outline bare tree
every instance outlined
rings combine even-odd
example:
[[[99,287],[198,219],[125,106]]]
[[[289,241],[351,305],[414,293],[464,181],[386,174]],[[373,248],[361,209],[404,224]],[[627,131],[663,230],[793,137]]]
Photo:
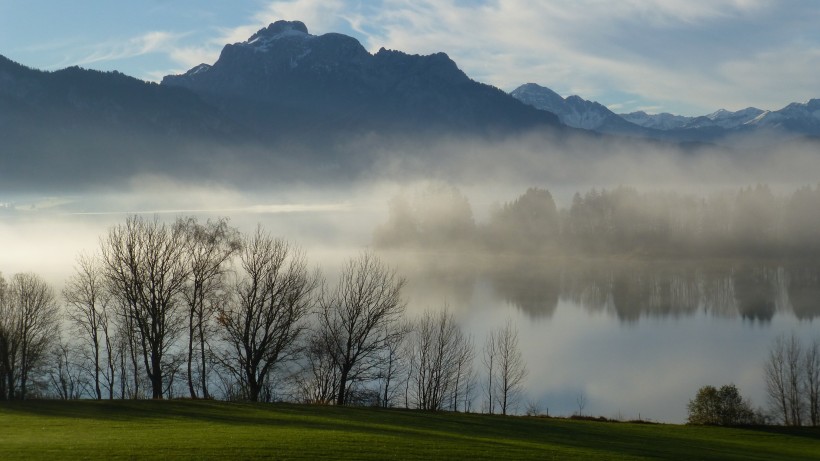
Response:
[[[412,353],[411,360],[413,364],[411,379],[415,407],[427,410],[457,409],[460,386],[464,386],[465,378],[470,372],[468,361],[472,356],[471,343],[456,323],[451,313],[446,308],[436,313],[426,311],[417,322],[412,335]]]
[[[338,394],[339,376],[338,370],[328,350],[325,338],[318,331],[313,331],[306,345],[303,365],[300,373],[296,375],[297,390],[300,400],[306,403],[325,404],[333,403]]]
[[[159,221],[155,216],[151,221],[135,215],[127,218],[125,225],[118,225],[110,229],[107,236],[101,240],[102,259],[104,263],[104,273],[111,286],[113,295],[118,297],[139,336],[139,347],[145,369],[151,385],[152,399],[163,399],[164,370],[164,357],[180,333],[181,325],[180,299],[189,273],[185,248],[186,237],[185,228],[179,223],[168,225]]]
[[[51,362],[48,372],[48,376],[52,390],[55,396],[62,400],[66,400],[79,399],[88,394],[89,390],[93,391],[92,385],[86,377],[87,373],[84,372],[80,363],[81,359],[76,355],[77,347],[62,339],[59,339],[52,349],[50,355]]]
[[[493,329],[488,335],[485,341],[482,359],[487,372],[486,399],[487,410],[489,414],[494,414],[495,410],[495,402],[494,398],[496,392],[494,380],[497,372],[498,352],[498,332]]]
[[[15,380],[12,374],[12,366],[11,361],[12,357],[17,355],[12,353],[13,339],[13,317],[11,308],[8,297],[8,285],[1,272],[0,274],[0,400],[5,400],[13,397],[13,391],[10,395],[9,389]]]
[[[517,330],[509,318],[504,326],[495,331],[495,336],[493,340],[495,348],[496,364],[494,368],[497,394],[496,399],[503,415],[506,415],[514,406],[522,389],[524,379],[529,374],[519,347]]]
[[[140,371],[140,357],[141,353],[139,335],[135,320],[130,314],[131,310],[124,300],[119,300],[118,315],[114,317],[117,325],[114,342],[119,370],[120,398],[126,398],[137,399],[143,397],[143,375]]]
[[[400,393],[402,381],[407,379],[407,358],[405,352],[405,340],[408,334],[411,330],[411,325],[406,322],[398,322],[388,327],[396,329],[394,331],[386,332],[383,336],[385,340],[383,351],[384,356],[382,366],[378,373],[380,402],[381,406],[385,407],[389,407],[393,406]]]
[[[802,352],[800,342],[796,336],[792,335],[788,338],[781,335],[775,341],[769,352],[769,356],[764,367],[767,391],[773,412],[779,415],[784,425],[800,426],[802,422],[801,415],[803,411],[800,388],[802,380],[801,358]]]
[[[334,292],[322,294],[318,317],[318,326],[321,338],[327,351],[338,371],[339,380],[336,403],[340,405],[349,403],[351,385],[373,377],[381,364],[382,352],[385,344],[395,341],[395,329],[388,327],[400,321],[403,315],[405,306],[401,298],[401,290],[406,281],[387,267],[373,252],[365,251],[359,257],[349,260],[342,272]]]
[[[820,340],[815,339],[806,347],[804,355],[804,372],[805,384],[804,386],[807,399],[807,403],[809,414],[809,420],[812,426],[816,426],[820,425]]]
[[[578,416],[583,416],[583,411],[587,404],[587,399],[586,394],[582,391],[577,395],[576,399],[576,403],[579,409]]]
[[[53,291],[43,279],[32,273],[20,273],[14,275],[6,289],[5,300],[0,307],[0,352],[4,353],[1,360],[6,380],[5,384],[6,398],[10,399],[14,398],[25,399],[29,390],[30,377],[42,365],[51,344],[57,338],[59,314]]]
[[[452,394],[452,399],[451,408],[454,412],[459,410],[459,404],[462,404],[462,410],[466,412],[470,411],[473,390],[475,379],[475,373],[473,365],[475,357],[475,351],[472,337],[459,332],[458,345],[455,357],[455,381]]]
[[[219,305],[225,299],[225,276],[229,260],[240,248],[239,232],[229,226],[225,218],[200,224],[194,217],[180,220],[186,231],[186,247],[190,276],[183,293],[188,309],[187,380],[188,388],[191,398],[197,398],[193,369],[196,361],[199,368],[199,386],[205,399],[209,398],[206,349],[210,334],[209,323]]]
[[[230,347],[224,352],[221,362],[247,389],[247,399],[257,401],[269,375],[278,364],[293,359],[298,351],[298,340],[306,327],[304,320],[315,304],[314,291],[318,284],[318,273],[309,273],[304,255],[299,249],[293,248],[284,240],[272,238],[259,227],[255,234],[244,240],[240,256],[240,274],[235,287],[234,299],[219,311],[219,322],[222,327],[224,340]]]
[[[78,258],[75,273],[68,279],[63,290],[63,296],[68,306],[68,316],[79,331],[91,350],[92,370],[95,398],[102,399],[101,374],[105,377],[110,399],[113,399],[113,377],[114,373],[112,356],[114,352],[111,341],[109,324],[110,296],[97,260],[90,256],[82,255]]]

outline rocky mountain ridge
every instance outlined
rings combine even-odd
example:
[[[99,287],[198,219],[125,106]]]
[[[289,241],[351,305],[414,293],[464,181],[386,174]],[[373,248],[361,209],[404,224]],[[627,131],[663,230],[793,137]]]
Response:
[[[564,98],[548,88],[532,83],[520,86],[510,93],[514,98],[539,109],[555,113],[561,121],[569,126],[605,133],[637,135],[652,138],[685,141],[714,141],[729,135],[746,134],[761,130],[773,131],[788,135],[820,137],[820,99],[813,99],[805,103],[792,103],[781,109],[773,111],[750,107],[736,111],[721,109],[707,115],[691,117],[666,113],[650,114],[642,111],[620,114],[616,114],[597,102],[585,100],[575,95]]]

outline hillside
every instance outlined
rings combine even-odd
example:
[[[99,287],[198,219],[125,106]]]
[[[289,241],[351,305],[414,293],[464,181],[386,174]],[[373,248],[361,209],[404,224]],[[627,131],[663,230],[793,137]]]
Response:
[[[558,419],[443,413],[348,407],[271,404],[251,404],[181,401],[28,401],[0,404],[0,458],[5,459],[375,459],[690,459],[713,460],[820,459],[820,433],[815,429],[791,429],[775,428],[745,429],[580,421]]]

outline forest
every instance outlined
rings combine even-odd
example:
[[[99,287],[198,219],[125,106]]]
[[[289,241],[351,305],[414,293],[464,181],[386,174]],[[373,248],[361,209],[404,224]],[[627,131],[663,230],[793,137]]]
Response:
[[[421,189],[397,194],[390,203],[388,220],[375,231],[374,243],[379,248],[436,247],[480,249],[498,252],[541,252],[587,256],[626,255],[648,257],[726,257],[745,258],[768,257],[804,257],[818,253],[820,246],[820,186],[803,186],[786,195],[776,195],[769,186],[763,184],[702,196],[664,191],[640,192],[633,187],[620,186],[610,190],[592,189],[584,193],[575,193],[568,207],[559,208],[548,189],[531,188],[514,200],[494,206],[486,222],[477,223],[468,198],[453,186],[435,183]]]

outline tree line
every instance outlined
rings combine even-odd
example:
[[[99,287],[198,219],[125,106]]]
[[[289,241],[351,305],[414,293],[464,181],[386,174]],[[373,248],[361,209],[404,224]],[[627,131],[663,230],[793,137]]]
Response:
[[[205,222],[183,216],[170,223],[134,215],[109,229],[96,253],[79,255],[74,272],[59,295],[38,275],[31,273],[14,274],[8,281],[0,274],[0,399],[53,398],[67,399],[212,398],[255,401],[283,400],[329,404],[361,404],[441,410],[474,411],[474,402],[483,396],[483,411],[508,413],[516,406],[527,372],[518,344],[517,330],[510,322],[490,333],[480,353],[484,370],[479,375],[474,339],[463,331],[446,307],[409,319],[402,293],[406,281],[370,250],[348,259],[334,285],[326,281],[319,269],[311,269],[302,249],[259,228],[244,235],[222,218]]]
[[[400,193],[389,202],[388,220],[374,231],[374,243],[383,248],[439,245],[476,247],[494,251],[521,251],[546,250],[579,254],[610,254],[635,253],[651,255],[756,256],[804,256],[808,252],[820,251],[817,237],[820,233],[820,185],[802,187],[785,196],[778,196],[765,184],[712,194],[706,197],[670,192],[642,192],[627,186],[576,193],[568,207],[558,209],[551,193],[547,189],[531,188],[514,200],[494,206],[486,223],[476,223],[469,201],[457,188],[444,184],[433,184],[420,191]]]

